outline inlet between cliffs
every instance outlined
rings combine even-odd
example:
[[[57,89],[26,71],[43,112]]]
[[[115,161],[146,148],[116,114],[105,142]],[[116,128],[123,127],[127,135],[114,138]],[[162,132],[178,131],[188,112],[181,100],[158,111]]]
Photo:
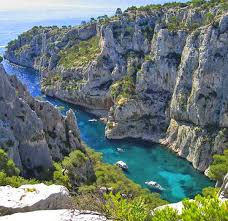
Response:
[[[167,200],[170,202],[176,202],[188,197],[188,198],[192,198],[204,188],[215,184],[202,174],[194,169],[189,162],[179,157],[161,145],[148,143],[138,140],[107,140],[104,135],[105,125],[100,121],[90,120],[95,118],[79,107],[51,98],[43,96],[40,89],[40,83],[39,74],[33,70],[13,65],[4,60],[3,64],[7,73],[11,75],[15,75],[26,85],[32,96],[36,97],[41,96],[60,108],[63,115],[70,107],[74,110],[77,117],[79,127],[81,132],[81,136],[85,143],[97,151],[102,152],[105,162],[113,164],[121,160],[125,162],[128,166],[128,170],[125,172],[128,177],[143,187],[147,188],[144,181],[153,180],[160,184],[165,189],[161,191],[157,190],[161,195],[162,198]],[[155,191],[153,188],[151,191]],[[121,149],[122,151],[117,151]]]

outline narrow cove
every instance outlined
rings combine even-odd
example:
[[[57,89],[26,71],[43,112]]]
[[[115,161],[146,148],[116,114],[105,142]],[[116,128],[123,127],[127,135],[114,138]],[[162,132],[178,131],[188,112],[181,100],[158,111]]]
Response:
[[[140,141],[130,140],[112,141],[105,139],[104,132],[105,125],[101,121],[93,122],[88,122],[89,119],[93,118],[91,115],[85,112],[79,107],[48,97],[44,97],[44,99],[49,101],[55,105],[64,107],[63,114],[70,108],[74,110],[77,117],[78,123],[83,141],[89,146],[98,151],[103,153],[105,162],[113,164],[119,160],[122,160],[127,163],[129,170],[126,174],[132,180],[144,187],[147,186],[143,183],[146,181],[154,180],[166,189],[160,193],[162,198],[172,202],[177,202],[187,197],[191,198],[198,193],[205,187],[214,185],[214,183],[193,168],[189,162],[176,156],[175,154],[158,144],[153,144]],[[39,76],[35,71],[10,64],[6,61],[4,61],[4,67],[8,74],[15,75],[26,85],[32,96],[43,96],[40,90]],[[126,150],[122,153],[116,152],[118,147]]]

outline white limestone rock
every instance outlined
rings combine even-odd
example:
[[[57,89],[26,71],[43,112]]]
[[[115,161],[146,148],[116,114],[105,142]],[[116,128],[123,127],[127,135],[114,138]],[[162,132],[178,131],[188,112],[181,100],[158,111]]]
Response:
[[[69,207],[69,191],[64,186],[56,185],[52,185],[48,186],[42,183],[41,184],[29,185],[23,185],[18,188],[14,188],[10,186],[4,186],[0,187],[0,214],[3,215],[16,213],[21,212],[26,212],[38,210],[57,209],[61,209]]]
[[[43,210],[31,212],[22,213],[18,213],[11,215],[0,217],[0,221],[38,221],[42,220],[55,221],[108,221],[106,218],[98,213],[89,211],[85,211],[71,210],[62,209],[60,210]]]
[[[168,207],[173,209],[177,211],[179,215],[180,214],[182,213],[182,210],[184,207],[182,202],[176,202],[178,203],[174,203],[161,206],[156,208],[154,211],[159,210],[160,210],[164,209]]]

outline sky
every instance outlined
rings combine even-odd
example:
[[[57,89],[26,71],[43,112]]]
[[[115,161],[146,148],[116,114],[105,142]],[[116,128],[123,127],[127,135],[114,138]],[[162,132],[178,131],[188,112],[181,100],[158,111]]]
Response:
[[[116,8],[118,7],[125,8],[132,5],[156,4],[167,2],[167,0],[0,0],[0,9],[2,10],[6,10],[33,9],[37,9],[38,7],[51,8],[53,7],[58,8],[73,8],[71,7],[78,8]]]
[[[115,11],[118,7],[122,8],[123,10],[130,6],[135,5],[139,6],[149,4],[162,4],[169,1],[176,1],[174,0],[0,0],[0,21],[13,20],[20,21],[25,20],[34,21],[51,19],[59,19],[82,18],[86,18],[95,17],[106,14],[109,15],[113,15]],[[185,0],[178,0],[181,1],[187,1]]]

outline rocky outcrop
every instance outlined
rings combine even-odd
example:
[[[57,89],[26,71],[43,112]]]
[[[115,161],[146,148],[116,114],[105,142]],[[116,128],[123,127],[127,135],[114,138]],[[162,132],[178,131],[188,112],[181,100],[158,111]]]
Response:
[[[69,191],[63,186],[55,185],[48,186],[44,184],[37,184],[33,185],[24,185],[18,188],[13,188],[9,186],[0,187],[0,220],[4,221],[8,220],[11,221],[24,220],[22,221],[39,220],[60,221],[66,221],[70,220],[75,221],[106,221],[107,219],[102,215],[98,213],[90,211],[80,211],[70,208],[72,207],[72,203],[69,195]]]
[[[228,49],[227,45],[228,31],[227,15],[225,15],[215,24],[198,29],[189,36],[184,47],[175,87],[171,102],[170,111],[171,122],[167,131],[167,136],[163,143],[168,145],[180,155],[190,160],[196,168],[204,171],[211,162],[211,155],[215,153],[222,153],[225,148],[228,148],[228,133],[227,124],[228,104],[227,89],[228,77],[227,73],[228,65]]]
[[[24,185],[18,188],[14,188],[9,186],[0,187],[0,215],[4,215],[16,213],[21,212],[27,212],[39,210],[44,210],[48,209],[50,210],[68,208],[69,206],[70,198],[68,190],[63,186],[54,185],[48,186],[44,184],[36,184],[34,185]]]
[[[5,57],[12,62],[23,65],[21,61],[27,58],[28,54],[35,53],[30,57],[29,66],[42,72],[42,89],[45,94],[76,104],[83,106],[88,110],[100,116],[106,115],[108,121],[106,127],[106,137],[112,139],[119,139],[128,137],[139,138],[164,144],[182,156],[192,162],[194,167],[202,171],[206,170],[211,162],[213,153],[222,153],[224,149],[228,147],[228,133],[227,126],[228,113],[227,80],[228,49],[227,45],[228,33],[228,16],[221,4],[210,6],[203,5],[198,7],[186,4],[180,6],[155,8],[128,9],[121,15],[93,23],[77,28],[63,29],[53,28],[34,28],[20,36],[16,41],[10,43]],[[77,32],[87,33],[85,38],[80,37]],[[125,78],[124,87],[121,86]]]
[[[34,221],[47,220],[47,217],[49,221],[70,221],[68,220],[75,221],[108,221],[106,218],[98,213],[89,211],[85,211],[71,210],[62,209],[60,210],[43,210],[31,212],[22,213],[18,213],[11,215],[0,217],[0,221],[19,221],[17,220],[29,221],[33,220]]]
[[[80,136],[75,117],[73,112],[70,110],[64,118],[57,109],[48,102],[39,101],[31,97],[24,86],[19,82],[15,76],[7,76],[1,65],[0,67],[0,147],[4,149],[10,157],[20,169],[23,176],[30,177],[44,178],[45,173],[48,177],[48,172],[52,167],[52,160],[62,160],[65,155],[69,154],[72,150],[77,149],[84,151],[81,143]]]

